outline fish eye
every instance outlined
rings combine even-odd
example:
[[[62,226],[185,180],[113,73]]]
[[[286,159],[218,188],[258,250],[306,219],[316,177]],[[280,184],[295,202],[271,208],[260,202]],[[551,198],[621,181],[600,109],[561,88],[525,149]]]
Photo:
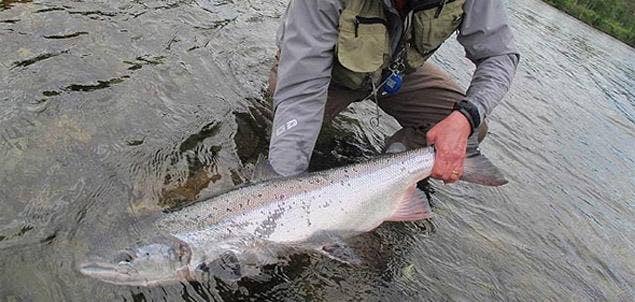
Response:
[[[122,251],[116,255],[114,260],[116,263],[125,262],[131,262],[134,258],[134,256],[128,251]]]

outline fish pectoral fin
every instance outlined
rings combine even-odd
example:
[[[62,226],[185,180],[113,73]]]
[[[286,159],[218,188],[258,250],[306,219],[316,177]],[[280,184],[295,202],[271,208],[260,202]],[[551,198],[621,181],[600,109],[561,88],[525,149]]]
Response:
[[[461,180],[468,182],[486,186],[500,186],[508,183],[501,171],[495,166],[483,155],[478,152],[466,158],[464,162],[464,172]]]
[[[320,253],[330,258],[348,265],[360,265],[362,262],[361,258],[356,254],[354,250],[347,245],[343,243],[333,243],[324,245],[317,249]]]
[[[214,276],[226,281],[235,281],[239,280],[243,276],[241,264],[239,260],[236,255],[232,252],[227,252],[222,254],[217,258],[211,261],[204,261],[199,264],[196,268],[196,273],[200,275],[209,275]]]
[[[412,221],[426,219],[431,217],[431,208],[425,193],[414,186],[408,189],[399,202],[397,208],[387,220],[388,221]]]
[[[251,179],[248,181],[251,183],[255,183],[273,179],[282,177],[281,175],[277,174],[270,164],[267,158],[263,154],[259,154],[258,158],[254,167]]]

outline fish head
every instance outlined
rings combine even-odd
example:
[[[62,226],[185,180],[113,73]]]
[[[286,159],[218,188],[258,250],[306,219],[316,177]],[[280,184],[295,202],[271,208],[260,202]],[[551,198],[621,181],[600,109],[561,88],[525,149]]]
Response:
[[[188,281],[190,277],[189,265],[191,257],[191,249],[186,243],[175,239],[167,241],[164,239],[158,241],[125,249],[119,252],[110,260],[99,259],[83,263],[80,268],[80,272],[88,276],[113,284],[121,285],[144,286],[152,286],[183,281]]]

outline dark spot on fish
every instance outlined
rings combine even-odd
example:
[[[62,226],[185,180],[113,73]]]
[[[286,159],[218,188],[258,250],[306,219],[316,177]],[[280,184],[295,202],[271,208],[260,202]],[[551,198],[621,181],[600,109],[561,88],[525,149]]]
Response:
[[[262,197],[262,194],[260,193],[259,192],[258,197]]]

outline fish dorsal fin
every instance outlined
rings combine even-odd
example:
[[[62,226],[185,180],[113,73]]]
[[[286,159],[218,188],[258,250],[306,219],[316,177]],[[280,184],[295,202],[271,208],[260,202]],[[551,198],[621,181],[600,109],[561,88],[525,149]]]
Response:
[[[424,192],[418,189],[413,185],[410,189],[409,188],[398,203],[397,208],[387,220],[388,221],[412,221],[430,218],[431,216],[431,208]]]
[[[250,183],[255,183],[273,179],[281,177],[280,175],[275,172],[269,163],[268,159],[263,154],[259,154],[258,158],[254,167],[251,179],[250,178]]]
[[[464,173],[460,180],[486,186],[500,186],[508,183],[501,171],[488,160],[484,155],[478,153],[466,158],[464,162]]]

